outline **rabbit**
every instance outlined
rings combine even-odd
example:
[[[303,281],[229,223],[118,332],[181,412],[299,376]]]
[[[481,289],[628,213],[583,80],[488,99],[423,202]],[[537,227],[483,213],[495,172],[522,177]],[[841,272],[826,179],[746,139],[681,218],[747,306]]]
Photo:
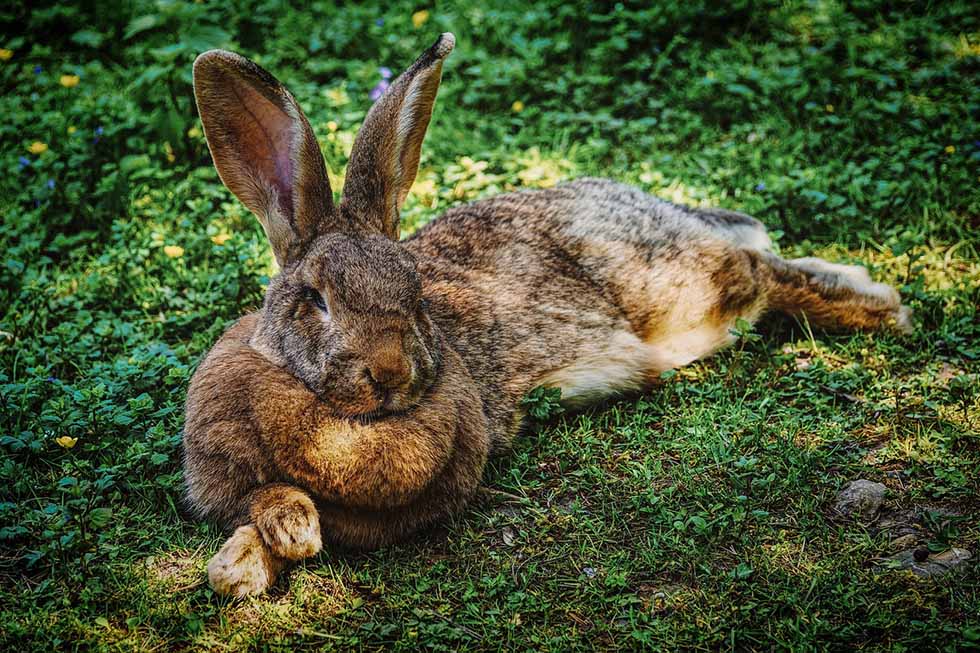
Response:
[[[405,240],[399,240],[399,213],[418,170],[421,147],[453,36],[446,32],[403,73],[369,111],[355,140],[340,201],[335,204],[322,156],[309,123],[295,99],[271,74],[236,54],[215,50],[199,55],[193,69],[196,101],[213,161],[224,184],[259,218],[281,271],[270,280],[262,306],[230,327],[201,362],[188,387],[183,444],[187,501],[196,515],[234,531],[208,564],[209,583],[221,594],[243,596],[265,591],[289,563],[315,555],[324,545],[366,549],[388,545],[461,510],[478,489],[488,457],[506,449],[525,421],[520,399],[537,386],[558,387],[565,405],[579,408],[619,393],[649,389],[664,372],[708,355],[731,343],[736,319],[754,321],[770,309],[804,317],[814,326],[843,330],[911,329],[911,314],[892,287],[872,281],[864,267],[840,265],[813,258],[785,260],[774,254],[763,223],[739,212],[678,206],[612,180],[585,178],[546,189],[510,193],[452,208]]]

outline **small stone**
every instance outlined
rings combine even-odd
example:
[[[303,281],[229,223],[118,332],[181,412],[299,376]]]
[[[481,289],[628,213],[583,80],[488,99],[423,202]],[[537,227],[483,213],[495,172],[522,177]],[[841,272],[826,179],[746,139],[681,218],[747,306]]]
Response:
[[[505,545],[509,546],[513,545],[517,538],[516,534],[513,528],[508,526],[503,529],[502,534],[502,538]]]
[[[914,547],[917,543],[918,537],[915,533],[908,533],[898,537],[891,542],[890,546],[893,551],[903,550]]]
[[[593,578],[596,576],[596,572],[595,568],[589,567],[585,567],[582,571],[587,578]]]
[[[868,521],[872,521],[883,503],[886,491],[886,487],[882,484],[864,479],[857,479],[847,484],[838,494],[835,506],[836,511],[843,516]]]
[[[520,516],[522,512],[521,507],[510,504],[504,504],[494,509],[494,512],[510,519],[514,519]]]
[[[929,555],[927,549],[922,548],[900,552],[887,559],[888,566],[895,569],[908,570],[921,577],[927,578],[940,576],[955,570],[972,558],[971,553],[965,549],[953,548],[939,554]],[[923,559],[919,559],[923,551],[927,554]]]

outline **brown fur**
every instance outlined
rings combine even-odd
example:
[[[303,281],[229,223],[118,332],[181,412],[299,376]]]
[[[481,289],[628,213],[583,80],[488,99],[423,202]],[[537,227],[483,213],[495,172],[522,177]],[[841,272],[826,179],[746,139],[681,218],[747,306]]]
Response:
[[[231,53],[206,52],[195,65],[195,88],[207,136],[222,179],[261,219],[283,269],[270,283],[262,310],[244,317],[224,334],[199,367],[188,390],[184,444],[188,500],[199,515],[237,529],[208,565],[211,582],[218,592],[242,596],[265,589],[288,562],[318,553],[322,541],[341,546],[377,548],[459,510],[477,489],[488,455],[506,448],[522,422],[521,398],[538,384],[559,386],[567,403],[581,406],[622,391],[647,388],[663,371],[705,356],[732,341],[730,330],[738,317],[753,321],[769,308],[804,315],[817,326],[852,329],[908,328],[908,314],[892,288],[871,282],[864,270],[813,259],[786,261],[771,253],[763,225],[751,217],[721,209],[701,210],[674,205],[608,180],[584,179],[548,190],[513,193],[453,209],[404,242],[397,242],[399,209],[412,182],[445,57],[453,46],[446,34],[400,78],[370,112],[356,141],[341,204],[335,208],[309,125],[291,96],[269,74]]]

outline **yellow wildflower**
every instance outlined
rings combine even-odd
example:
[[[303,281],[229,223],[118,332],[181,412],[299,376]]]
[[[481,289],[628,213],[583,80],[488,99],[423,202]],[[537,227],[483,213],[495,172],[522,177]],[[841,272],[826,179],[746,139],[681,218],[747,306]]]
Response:
[[[75,75],[62,75],[59,81],[62,86],[66,88],[71,88],[77,86],[80,80],[79,76]]]
[[[14,53],[13,50],[2,48],[0,48],[0,61],[7,61],[12,58]]]
[[[334,121],[333,122],[332,120],[327,122],[326,126],[330,132],[336,132],[338,128],[338,124]]]
[[[973,56],[980,56],[980,42],[972,43],[967,39],[966,35],[961,35],[959,41],[954,48],[954,53],[957,58],[961,58]]]
[[[423,25],[428,19],[430,14],[428,10],[421,10],[412,14],[412,22],[415,28],[417,29]]]
[[[944,148],[944,151],[948,154],[952,154],[956,152],[956,147],[953,145],[949,145]]]
[[[164,147],[165,155],[168,161],[168,162],[172,163],[176,160],[176,156],[173,149],[169,141],[164,143]]]
[[[67,129],[67,133],[70,134],[74,134],[77,130],[77,129],[74,125],[70,125]]]
[[[179,258],[184,255],[184,250],[182,247],[174,245],[168,245],[163,248],[164,253],[171,258]]]
[[[26,149],[31,153],[36,155],[40,155],[48,150],[48,146],[44,143],[39,141],[35,141]]]
[[[222,245],[230,239],[232,235],[225,233],[220,233],[211,237],[211,241],[218,246]]]
[[[830,113],[834,113],[835,109],[834,105],[832,104],[827,104],[825,107],[826,112]]]
[[[525,107],[524,103],[519,100],[513,102],[511,107],[512,111],[518,113],[522,111]]]
[[[196,139],[201,137],[202,133],[199,127],[195,125],[195,126],[191,127],[187,132],[187,137]]]
[[[348,104],[350,100],[348,95],[343,87],[337,86],[339,87],[330,88],[323,92],[324,96],[328,99],[333,106],[342,106]]]
[[[77,439],[69,436],[61,436],[54,441],[60,446],[67,449],[73,448],[77,444]]]

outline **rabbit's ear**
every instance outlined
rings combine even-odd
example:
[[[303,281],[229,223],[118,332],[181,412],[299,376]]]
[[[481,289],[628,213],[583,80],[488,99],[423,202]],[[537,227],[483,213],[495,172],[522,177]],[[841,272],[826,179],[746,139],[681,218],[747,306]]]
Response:
[[[308,121],[292,95],[270,74],[247,59],[227,51],[213,50],[201,54],[194,63],[194,88],[197,105],[214,163],[223,182],[260,220],[280,267],[300,257],[304,245],[317,234],[335,228],[338,214],[335,209],[322,155]]]
[[[398,239],[401,207],[415,179],[419,165],[421,146],[431,115],[440,81],[443,61],[455,46],[455,37],[449,32],[442,34],[436,42],[414,62],[412,66],[394,81],[388,90],[371,108],[356,138],[351,155],[342,196],[341,211],[347,219],[362,229],[383,234],[392,239]]]

